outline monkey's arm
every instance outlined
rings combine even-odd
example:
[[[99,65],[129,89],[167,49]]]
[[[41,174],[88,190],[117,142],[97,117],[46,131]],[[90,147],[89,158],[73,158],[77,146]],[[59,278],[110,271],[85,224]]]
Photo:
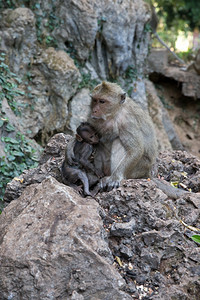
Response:
[[[79,187],[76,184],[79,179],[81,181],[83,185],[84,195],[92,195],[89,190],[89,183],[88,178],[85,172],[81,170],[71,167],[66,166],[66,165],[67,164],[63,163],[61,171],[62,171],[62,177],[63,183],[72,187],[79,191],[80,191]]]
[[[66,148],[65,155],[65,160],[67,164],[71,166],[76,164],[76,159],[74,153],[74,148],[76,141],[75,137],[74,139],[73,137],[69,142]]]
[[[79,161],[79,162],[85,170],[90,171],[91,171],[99,177],[102,177],[103,174],[96,168],[95,168],[94,164],[91,163],[89,159],[90,159],[91,156],[93,151],[93,147],[91,145],[87,144],[85,144],[81,152],[81,157]]]
[[[108,191],[114,188],[118,187],[122,179],[126,178],[126,175],[129,169],[133,169],[143,155],[144,148],[142,143],[141,136],[134,133],[134,137],[131,132],[126,131],[121,133],[121,139],[120,137],[113,141],[112,145],[111,154],[111,176],[105,177],[101,180],[101,189],[108,190]]]

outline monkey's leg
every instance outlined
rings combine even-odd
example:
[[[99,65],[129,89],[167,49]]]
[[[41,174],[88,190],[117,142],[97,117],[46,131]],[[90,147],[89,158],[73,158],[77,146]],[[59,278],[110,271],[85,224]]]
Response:
[[[62,170],[62,177],[63,183],[72,187],[79,191],[78,187],[75,185],[79,179],[81,181],[83,185],[84,195],[90,195],[91,197],[91,194],[89,190],[89,183],[88,178],[85,172],[84,172],[79,169],[74,168],[70,167],[66,167],[63,163]]]
[[[91,187],[95,185],[99,182],[99,178],[95,175],[89,172],[88,174],[87,172],[87,175],[89,183],[89,187]]]
[[[93,197],[101,190],[100,183],[98,183],[92,191],[91,193]]]
[[[78,169],[76,169],[77,175],[77,179],[79,179],[83,184],[84,195],[92,196],[92,195],[89,190],[89,183],[87,175],[82,171]]]

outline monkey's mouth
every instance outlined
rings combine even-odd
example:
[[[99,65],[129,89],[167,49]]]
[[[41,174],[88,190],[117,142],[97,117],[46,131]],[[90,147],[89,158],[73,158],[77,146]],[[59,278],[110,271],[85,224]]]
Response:
[[[91,145],[95,145],[99,143],[99,141],[97,142],[92,142]]]
[[[105,116],[99,117],[92,115],[91,114],[91,118],[97,120],[106,120]]]

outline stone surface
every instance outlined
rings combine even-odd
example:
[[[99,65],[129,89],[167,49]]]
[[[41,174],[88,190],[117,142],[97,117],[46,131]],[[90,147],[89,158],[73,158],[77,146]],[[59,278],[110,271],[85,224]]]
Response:
[[[192,225],[200,229],[200,193],[188,195],[175,201],[170,199],[160,190],[156,186],[153,181],[141,180],[127,180],[117,189],[108,193],[97,194],[97,201],[105,210],[104,223],[107,230],[111,249],[116,256],[116,264],[118,265],[119,271],[126,280],[127,286],[127,291],[132,291],[133,299],[166,299],[164,300],[178,299],[197,300],[200,292],[200,273],[199,265],[200,255],[199,246],[190,239],[191,235],[195,233],[181,224],[179,220],[183,220],[188,225]],[[128,237],[124,235],[114,237],[112,233],[113,224],[117,223],[120,227],[131,221],[135,221],[133,235]],[[125,244],[129,252],[123,250]],[[109,219],[115,222],[110,225]]]
[[[32,58],[37,52],[36,42],[37,40],[35,24],[35,18],[34,14],[30,9],[26,8],[19,7],[14,10],[8,9],[4,10],[0,16],[0,46],[2,51],[5,51],[8,56],[10,65],[13,71],[17,73],[24,74],[28,71],[28,64],[30,64]]]
[[[0,41],[1,49],[6,53],[8,62],[10,69],[16,73],[19,78],[24,78],[19,88],[26,94],[15,98],[18,103],[23,117],[18,116],[17,118],[23,132],[31,138],[41,134],[42,140],[47,141],[49,136],[51,136],[53,131],[57,131],[66,126],[68,115],[68,103],[76,91],[81,80],[81,76],[73,61],[66,52],[59,50],[57,51],[53,48],[42,49],[37,42],[35,22],[36,24],[36,20],[34,13],[28,8],[17,8],[14,10],[4,10],[1,15],[0,36]]]
[[[33,11],[27,8],[20,7],[13,10],[3,10],[1,17],[0,33],[1,39],[1,48],[8,56],[9,65],[17,74],[24,79],[20,87],[25,93],[24,97],[20,96],[16,100],[20,105],[23,118],[18,118],[23,131],[31,138],[37,138],[44,146],[53,133],[65,130],[69,133],[74,132],[77,125],[79,110],[77,106],[82,100],[81,91],[76,95],[81,76],[73,61],[66,52],[70,53],[75,58],[85,63],[84,70],[91,72],[91,77],[99,82],[99,77],[105,79],[118,76],[119,74],[124,75],[125,70],[130,66],[134,66],[136,75],[132,83],[132,98],[147,110],[147,102],[145,92],[145,85],[142,79],[144,66],[148,51],[149,33],[145,30],[145,26],[150,17],[150,11],[147,4],[142,1],[132,1],[128,0],[121,2],[111,0],[102,2],[87,0],[73,0],[65,2],[59,1],[56,6],[50,1],[31,0],[30,7],[34,7]],[[54,37],[58,44],[58,49],[46,48],[46,38],[50,36]],[[49,17],[52,17],[57,24],[50,32]],[[80,118],[84,120],[88,109],[82,109],[84,105],[82,102]],[[37,36],[40,32],[41,44],[37,43]],[[88,104],[89,98],[85,93],[85,99]]]
[[[182,68],[174,66],[170,66],[166,57],[167,53],[164,49],[159,51],[155,49],[156,50],[152,50],[148,60],[149,60],[149,68],[148,73],[151,74],[152,78],[161,75],[167,78],[172,79],[180,83],[181,85],[182,94],[185,96],[194,98],[195,99],[200,98],[200,78],[198,74],[194,71],[193,72],[193,67],[187,69],[186,67]],[[162,64],[161,60],[163,60]],[[196,63],[197,65],[200,63]]]
[[[84,88],[74,96],[71,102],[70,107],[71,114],[72,116],[69,124],[71,129],[74,133],[76,132],[76,128],[80,125],[81,122],[86,122],[90,111],[90,102],[91,104],[90,90],[85,88]]]
[[[148,68],[150,69],[149,71],[150,73],[155,71],[157,72],[161,72],[162,74],[162,70],[167,67],[168,63],[168,50],[164,48],[160,48],[156,49],[157,48],[152,48],[150,51],[148,58]]]
[[[153,84],[153,83],[148,80],[145,81],[146,85],[146,90],[147,94],[148,102],[149,113],[151,117],[154,124],[155,129],[157,138],[158,146],[159,151],[167,150],[171,150],[172,146],[170,142],[169,137],[167,133],[163,124],[164,110],[163,106],[158,96],[155,88]]]
[[[144,66],[144,59],[147,55],[149,38],[149,33],[145,32],[144,27],[146,23],[150,18],[150,11],[147,5],[142,1],[114,1],[109,0],[104,1],[78,0],[63,2],[58,8],[56,13],[63,21],[60,27],[56,28],[53,34],[59,42],[59,47],[69,47],[70,42],[72,44],[77,53],[78,57],[84,60],[88,58],[91,50],[92,54],[92,63],[101,78],[106,78],[108,74],[115,75],[124,71],[130,65],[134,65],[140,73]]]
[[[31,185],[26,189],[18,200],[12,202],[3,212],[0,219],[0,281],[1,299],[57,299],[97,299],[132,299],[129,295],[119,290],[124,286],[124,281],[112,265],[112,257],[111,252],[106,241],[101,219],[98,214],[98,203],[93,199],[83,199],[69,187],[59,183],[51,177],[48,177],[40,184]]]
[[[23,99],[24,108],[22,112],[25,117],[22,119],[23,127],[30,132],[31,137],[33,137],[42,130],[42,131],[47,133],[64,128],[67,122],[68,114],[68,104],[69,100],[75,93],[80,81],[80,74],[73,61],[65,51],[57,51],[53,48],[47,48],[34,62],[34,66],[32,75],[33,77],[30,84],[32,87],[32,97],[38,100],[33,104],[34,109],[27,105],[30,100],[27,98]]]
[[[200,228],[200,160],[184,151],[166,151],[161,153],[157,160],[158,175],[162,178],[164,183],[170,181],[188,192],[175,200],[169,197],[159,189],[153,180],[137,179],[124,180],[119,188],[109,192],[100,193],[93,199],[89,197],[81,198],[75,191],[61,183],[60,167],[64,158],[65,148],[71,137],[63,134],[57,134],[49,142],[45,149],[38,168],[24,172],[19,178],[25,180],[19,181],[13,180],[8,184],[5,195],[5,200],[8,204],[0,218],[0,289],[3,293],[3,299],[16,299],[22,290],[23,299],[78,299],[151,299],[176,299],[197,300],[200,292],[199,247],[190,237],[197,232],[195,228]]]
[[[200,159],[190,154],[185,151],[174,151],[170,152],[165,150],[157,159],[158,174],[166,180],[177,183],[177,185],[181,187],[181,185],[186,186],[186,190],[189,189],[196,193],[200,193]]]

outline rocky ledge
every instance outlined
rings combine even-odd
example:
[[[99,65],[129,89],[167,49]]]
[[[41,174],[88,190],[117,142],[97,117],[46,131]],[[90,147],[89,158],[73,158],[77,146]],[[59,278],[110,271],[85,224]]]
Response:
[[[161,152],[157,162],[158,175],[165,183],[169,181],[188,192],[175,200],[169,197],[161,190],[157,186],[153,180],[140,179],[125,180],[118,189],[108,192],[100,193],[94,198],[89,197],[83,198],[71,188],[61,183],[60,168],[64,155],[64,149],[70,137],[63,134],[57,134],[49,142],[44,152],[39,166],[35,169],[26,171],[18,178],[12,180],[8,185],[5,195],[6,207],[0,217],[0,283],[1,299],[67,299],[72,300],[93,299],[134,299],[197,300],[200,294],[200,269],[199,265],[200,257],[199,245],[192,240],[191,236],[198,233],[200,226],[200,160],[184,151]]]

